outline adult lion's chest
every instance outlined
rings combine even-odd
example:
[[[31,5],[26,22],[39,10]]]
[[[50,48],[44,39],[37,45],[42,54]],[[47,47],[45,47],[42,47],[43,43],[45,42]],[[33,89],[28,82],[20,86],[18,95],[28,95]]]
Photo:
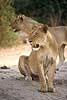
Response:
[[[29,66],[31,70],[32,73],[36,75],[38,75],[38,62],[37,53],[34,51],[32,51],[31,55],[29,57]]]
[[[44,46],[45,47],[41,47],[37,52],[37,58],[39,62],[43,63],[44,59],[45,61],[46,56],[51,57],[52,57],[52,55],[48,47]]]

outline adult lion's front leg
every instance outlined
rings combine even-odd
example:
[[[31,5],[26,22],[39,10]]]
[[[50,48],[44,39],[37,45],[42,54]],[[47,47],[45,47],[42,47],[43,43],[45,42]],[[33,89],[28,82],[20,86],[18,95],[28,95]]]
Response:
[[[64,44],[60,46],[59,51],[59,59],[61,65],[64,61],[65,60],[64,53],[65,44]]]
[[[22,56],[24,55],[20,56],[18,64],[18,67],[21,74],[25,76],[25,80],[32,80],[31,74],[31,70],[29,66],[29,57],[27,56]]]
[[[42,92],[46,92],[48,88],[47,89],[46,77],[44,74],[43,62],[42,64],[40,63],[38,67],[39,77],[40,83],[40,87],[39,91]]]
[[[55,71],[56,69],[56,63],[53,59],[52,57],[51,59],[51,63],[50,61],[49,68],[47,73],[48,79],[47,80],[48,88],[48,92],[55,92],[55,89],[53,84]]]

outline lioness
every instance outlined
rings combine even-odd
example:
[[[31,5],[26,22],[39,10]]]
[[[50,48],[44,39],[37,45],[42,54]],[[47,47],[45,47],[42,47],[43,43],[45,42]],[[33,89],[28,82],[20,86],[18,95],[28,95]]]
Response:
[[[54,79],[54,74],[56,66],[56,60],[58,52],[57,44],[55,39],[52,36],[48,30],[48,27],[45,25],[41,26],[39,26],[33,31],[32,32],[29,36],[28,39],[29,37],[29,41],[31,44],[33,49],[29,57],[25,57],[21,56],[19,62],[19,69],[21,73],[25,75],[26,74],[29,76],[31,76],[31,73],[35,75],[39,76],[40,84],[41,84],[40,89],[41,92],[52,91],[54,91],[53,81]],[[38,50],[33,50],[36,48],[38,48]],[[21,60],[22,57],[22,62]],[[47,61],[46,59],[47,57]]]
[[[39,49],[36,54],[38,63],[39,63],[38,66],[39,72],[38,70],[39,74],[39,78],[41,83],[41,89],[39,90],[44,91],[49,91],[53,90],[53,86],[54,74],[56,66],[56,60],[58,53],[58,48],[57,43],[55,39],[48,30],[48,27],[45,25],[41,26],[40,26],[34,31],[33,32],[30,36],[29,39],[30,43],[31,41],[32,48],[35,47],[39,45],[40,48]],[[48,69],[47,73],[45,74],[44,68],[46,70],[43,64],[44,61],[46,64],[45,58],[43,57],[47,56],[49,59],[46,60],[48,61],[50,59],[51,59],[50,62],[51,61],[47,66]],[[46,75],[47,75],[48,78],[46,83],[45,79],[46,80]],[[46,85],[47,83],[47,87]],[[45,88],[46,87],[48,88]]]
[[[20,16],[17,16],[16,20],[14,22],[13,21],[11,25],[15,32],[16,31],[21,31],[27,33],[28,33],[29,37],[30,36],[33,30],[40,25],[42,26],[44,24],[39,23],[31,18],[29,17],[27,17],[24,15]],[[52,35],[54,35],[55,38],[57,42],[59,51],[59,59],[60,61],[64,61],[65,59],[64,54],[64,50],[65,46],[67,43],[67,27],[60,27],[62,28],[58,27],[53,28],[55,27],[49,27],[49,29]],[[61,30],[62,30],[62,31],[61,32]],[[25,35],[25,34],[24,33],[24,35]]]

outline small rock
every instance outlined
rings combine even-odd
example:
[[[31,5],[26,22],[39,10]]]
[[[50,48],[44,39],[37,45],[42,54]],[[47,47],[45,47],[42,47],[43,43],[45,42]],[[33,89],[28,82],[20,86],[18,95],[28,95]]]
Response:
[[[1,77],[1,79],[6,79],[3,77]]]
[[[4,65],[5,66],[0,67],[0,69],[10,69],[10,68]]]

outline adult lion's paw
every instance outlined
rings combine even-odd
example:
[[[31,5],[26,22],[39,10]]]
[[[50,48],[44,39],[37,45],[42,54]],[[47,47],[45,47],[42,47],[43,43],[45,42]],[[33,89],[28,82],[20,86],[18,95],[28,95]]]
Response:
[[[27,80],[31,81],[32,79],[32,77],[31,76],[27,76],[26,75],[25,80]]]
[[[48,88],[48,91],[46,92],[55,92],[55,88]]]
[[[47,85],[43,86],[41,86],[40,89],[38,89],[39,92],[43,92],[43,93],[47,92],[48,88],[47,89]]]

